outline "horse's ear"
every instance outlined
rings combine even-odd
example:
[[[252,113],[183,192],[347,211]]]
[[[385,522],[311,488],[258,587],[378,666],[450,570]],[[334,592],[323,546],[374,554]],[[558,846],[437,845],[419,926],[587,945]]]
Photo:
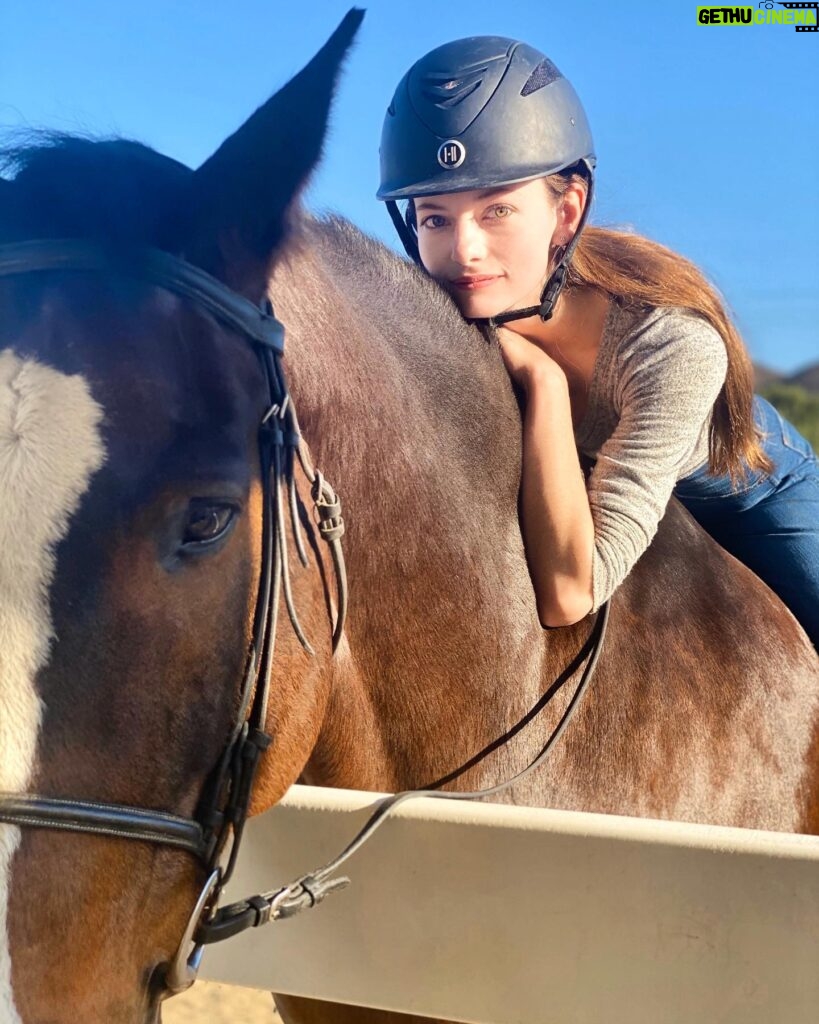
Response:
[[[262,106],[193,174],[188,220],[182,247],[187,258],[222,278],[241,291],[262,294],[273,255],[285,236],[288,212],[320,158],[330,106],[341,65],[365,13],[355,8],[351,9],[325,45],[301,72]]]

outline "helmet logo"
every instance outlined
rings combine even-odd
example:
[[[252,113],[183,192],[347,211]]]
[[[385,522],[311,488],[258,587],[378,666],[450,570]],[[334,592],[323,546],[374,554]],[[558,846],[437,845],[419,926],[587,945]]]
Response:
[[[437,154],[438,163],[444,168],[449,170],[457,168],[463,164],[466,156],[466,150],[462,143],[457,140],[446,140],[439,148]]]

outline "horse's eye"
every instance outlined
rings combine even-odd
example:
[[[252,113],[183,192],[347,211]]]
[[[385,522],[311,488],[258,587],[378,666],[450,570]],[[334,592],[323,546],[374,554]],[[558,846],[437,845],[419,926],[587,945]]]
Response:
[[[236,517],[237,509],[235,505],[226,502],[200,501],[191,501],[185,531],[182,542],[183,548],[190,549],[202,548],[213,544],[226,536],[233,524]]]

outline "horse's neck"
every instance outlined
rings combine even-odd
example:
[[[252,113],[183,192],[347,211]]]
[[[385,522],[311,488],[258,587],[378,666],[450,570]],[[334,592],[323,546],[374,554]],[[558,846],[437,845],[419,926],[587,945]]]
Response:
[[[557,675],[564,653],[543,641],[523,552],[516,507],[520,459],[518,413],[498,362],[498,393],[492,393],[445,349],[447,338],[435,338],[442,351],[436,367],[429,364],[430,332],[440,328],[417,320],[402,338],[384,337],[377,306],[391,297],[375,296],[369,315],[334,284],[315,257],[297,256],[277,275],[276,308],[286,327],[293,392],[302,426],[320,468],[341,494],[348,529],[344,543],[349,568],[351,606],[345,647],[335,659],[332,693],[319,741],[306,776],[309,781],[377,788],[419,786],[445,776],[510,728],[537,700],[544,674]],[[502,748],[463,780],[471,786],[489,782],[520,759],[520,751]],[[434,393],[443,372],[452,374],[438,402]],[[537,739],[522,741],[524,758]],[[417,339],[417,359],[413,359],[413,331]]]

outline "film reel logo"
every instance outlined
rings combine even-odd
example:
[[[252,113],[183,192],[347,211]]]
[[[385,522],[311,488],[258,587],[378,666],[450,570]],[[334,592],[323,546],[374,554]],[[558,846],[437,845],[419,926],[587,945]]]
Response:
[[[813,24],[794,24],[795,32],[815,32],[819,31],[819,2],[816,0],[813,2],[778,2],[775,4],[769,0],[763,0],[757,4],[757,7],[767,10],[772,10],[776,6],[791,10],[798,10],[800,11],[813,10]]]

